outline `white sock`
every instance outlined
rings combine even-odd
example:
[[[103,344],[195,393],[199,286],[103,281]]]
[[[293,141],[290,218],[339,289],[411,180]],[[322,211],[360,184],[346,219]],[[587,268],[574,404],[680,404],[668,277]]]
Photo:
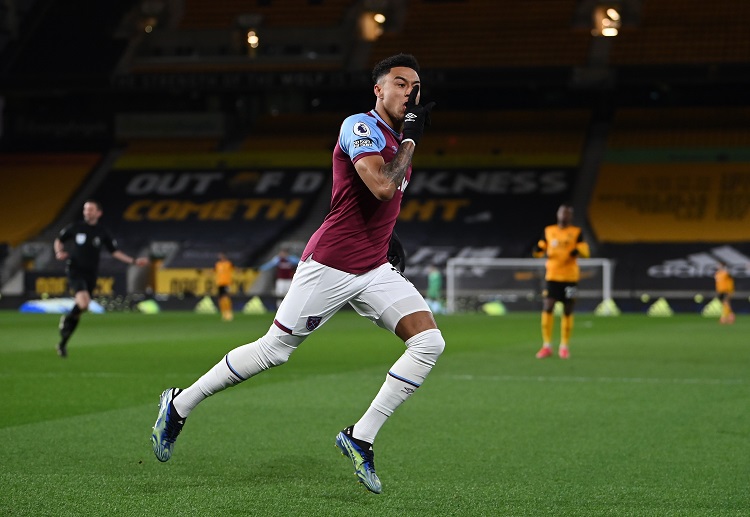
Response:
[[[219,391],[239,383],[243,380],[234,372],[230,368],[227,362],[227,356],[224,356],[218,363],[189,387],[181,391],[178,396],[173,399],[174,406],[180,416],[186,419],[189,414],[201,401]]]
[[[438,329],[430,329],[414,336],[406,341],[407,350],[394,364],[390,370],[383,385],[368,409],[358,422],[354,426],[353,437],[367,442],[373,443],[378,432],[387,419],[394,411],[399,406],[409,398],[422,383],[442,352],[445,344]]]
[[[189,387],[185,389],[174,399],[173,403],[179,415],[186,418],[189,414],[201,401],[218,392],[235,385],[263,371],[286,362],[294,349],[272,335],[267,334],[254,342],[233,349],[212,368]]]

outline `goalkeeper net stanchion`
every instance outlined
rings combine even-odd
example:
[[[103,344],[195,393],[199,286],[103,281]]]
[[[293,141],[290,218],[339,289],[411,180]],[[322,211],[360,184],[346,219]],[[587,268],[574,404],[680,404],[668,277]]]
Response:
[[[538,300],[544,286],[545,266],[546,259],[518,258],[456,258],[448,259],[446,267],[446,308],[448,313],[480,311],[484,303],[499,301],[510,307],[515,302],[530,302]],[[578,259],[581,275],[578,285],[577,299],[591,301],[597,303],[597,315],[614,315],[619,313],[612,299],[613,262],[608,259]]]

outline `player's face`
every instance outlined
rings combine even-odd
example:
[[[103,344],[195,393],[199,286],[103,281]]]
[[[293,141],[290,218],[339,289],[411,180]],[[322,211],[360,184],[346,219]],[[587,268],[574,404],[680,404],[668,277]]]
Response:
[[[415,70],[407,67],[393,67],[388,74],[382,77],[379,83],[375,85],[375,93],[377,97],[377,101],[376,106],[380,115],[384,117],[391,127],[399,131],[402,127],[408,98],[414,86],[420,84],[419,76]],[[419,103],[419,94],[415,102]]]
[[[96,224],[96,223],[103,213],[99,209],[95,203],[88,202],[84,204],[83,211],[83,217],[85,222],[89,224]]]
[[[572,207],[562,205],[558,210],[557,215],[558,223],[562,226],[567,226],[571,224],[573,216],[573,211]]]

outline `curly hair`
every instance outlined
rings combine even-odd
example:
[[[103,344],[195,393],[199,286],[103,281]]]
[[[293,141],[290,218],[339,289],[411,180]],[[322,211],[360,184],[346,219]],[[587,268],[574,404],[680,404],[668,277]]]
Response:
[[[376,64],[372,72],[372,78],[374,83],[377,84],[383,76],[387,75],[393,67],[405,67],[410,68],[419,73],[420,69],[417,59],[413,55],[401,53],[384,59]]]

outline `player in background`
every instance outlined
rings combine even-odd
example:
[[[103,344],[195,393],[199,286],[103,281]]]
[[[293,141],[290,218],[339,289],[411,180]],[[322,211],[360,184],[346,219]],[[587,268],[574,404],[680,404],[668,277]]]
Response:
[[[259,267],[259,271],[266,271],[275,267],[276,271],[275,289],[274,293],[277,299],[277,307],[289,291],[294,273],[299,262],[300,258],[294,255],[290,255],[287,249],[281,248],[276,256]]]
[[[232,284],[234,272],[234,266],[227,256],[224,252],[220,252],[214,268],[217,287],[217,294],[219,307],[223,321],[233,321],[233,316],[232,301],[230,295],[230,288]]]
[[[722,310],[720,320],[720,324],[733,324],[735,320],[735,315],[731,306],[731,298],[735,289],[733,277],[729,271],[725,262],[720,261],[717,269],[714,275],[717,295],[722,304]]]
[[[99,223],[103,211],[100,203],[89,199],[83,205],[83,220],[69,224],[61,230],[53,245],[56,259],[66,262],[66,271],[69,289],[74,291],[74,306],[68,314],[62,316],[59,327],[61,339],[56,347],[59,357],[67,357],[67,343],[77,326],[81,316],[88,309],[97,280],[101,248],[106,248],[114,258],[130,265],[145,266],[150,262],[146,257],[133,258],[119,250],[116,242],[108,230]]]
[[[543,307],[541,322],[543,345],[536,355],[539,360],[553,355],[551,342],[554,324],[554,306],[557,301],[562,302],[564,308],[561,323],[561,338],[558,353],[560,358],[569,359],[569,343],[573,327],[573,312],[578,282],[580,277],[578,258],[588,258],[590,254],[589,246],[583,239],[581,228],[572,225],[573,207],[568,204],[562,204],[557,211],[557,224],[546,227],[542,236],[535,247],[533,254],[536,258],[547,256]]]
[[[443,296],[443,277],[442,273],[436,264],[431,264],[428,269],[426,298],[428,304],[433,312],[439,314],[443,313],[444,309],[442,300]]]
[[[359,481],[371,492],[381,493],[382,485],[375,471],[372,445],[381,427],[398,407],[417,391],[443,351],[445,343],[428,306],[418,290],[387,259],[388,255],[399,256],[391,241],[403,194],[411,177],[411,161],[434,103],[419,105],[420,80],[418,63],[412,55],[398,54],[380,62],[373,68],[375,107],[371,111],[347,117],[342,124],[332,158],[333,185],[330,211],[308,242],[287,295],[283,300],[267,333],[256,341],[231,350],[211,369],[186,389],[168,388],[161,395],[158,417],[152,432],[153,451],[160,462],[169,460],[186,418],[201,401],[224,389],[244,381],[265,370],[285,363],[300,344],[348,303],[361,315],[396,335],[405,342],[405,352],[391,367],[380,390],[359,420],[338,433],[334,441],[344,455],[350,458]],[[341,353],[357,354],[357,338],[352,336],[350,347]],[[418,441],[418,433],[410,436]]]

